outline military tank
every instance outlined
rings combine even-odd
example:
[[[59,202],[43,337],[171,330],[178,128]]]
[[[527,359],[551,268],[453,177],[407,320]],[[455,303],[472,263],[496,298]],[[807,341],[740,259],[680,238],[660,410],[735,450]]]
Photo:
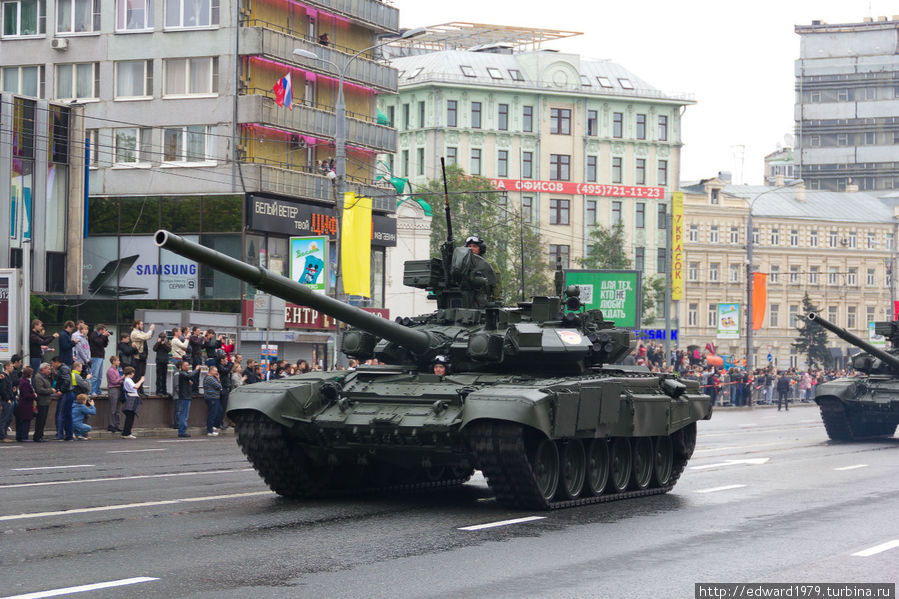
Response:
[[[287,278],[214,251],[163,230],[156,233],[156,245],[236,277],[265,292],[320,311],[352,326],[343,336],[342,351],[361,362],[373,357],[386,365],[360,366],[354,370],[315,372],[237,388],[229,397],[228,416],[236,423],[237,443],[271,489],[286,497],[311,497],[335,492],[461,484],[479,468],[499,501],[510,508],[548,509],[665,493],[675,485],[695,447],[698,420],[711,418],[711,402],[694,381],[682,381],[671,375],[650,373],[645,367],[617,365],[635,347],[634,333],[603,319],[602,311],[582,309],[577,286],[562,290],[561,271],[556,274],[557,297],[540,297],[505,308],[492,300],[495,274],[488,262],[465,247],[454,247],[451,230],[439,258],[405,262],[404,284],[428,290],[437,307],[433,313],[390,321],[313,291]],[[438,354],[452,365],[443,377],[430,371]]]
[[[885,336],[889,341],[892,348],[888,351],[877,347],[825,319],[812,311],[806,317],[808,322],[815,323],[864,351],[852,356],[851,364],[861,375],[837,379],[817,385],[815,397],[829,438],[838,441],[849,441],[893,436],[899,424],[899,322],[875,322],[875,334]]]

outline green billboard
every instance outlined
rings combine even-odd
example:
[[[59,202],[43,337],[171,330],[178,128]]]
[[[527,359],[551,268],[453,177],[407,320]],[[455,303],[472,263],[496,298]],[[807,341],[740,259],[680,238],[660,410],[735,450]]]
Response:
[[[642,285],[641,272],[634,270],[565,270],[565,286],[576,285],[580,288],[580,298],[586,309],[598,309],[602,311],[604,319],[614,321],[616,327],[637,328],[641,327]]]

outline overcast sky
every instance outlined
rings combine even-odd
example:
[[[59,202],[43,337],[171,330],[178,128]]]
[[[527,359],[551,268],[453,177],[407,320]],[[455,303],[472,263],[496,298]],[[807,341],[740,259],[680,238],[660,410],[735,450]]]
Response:
[[[627,1],[568,0],[562,3],[531,0],[452,0],[444,3],[419,0],[393,0],[400,11],[400,27],[409,28],[457,21],[537,27],[584,32],[582,36],[550,43],[545,46],[594,58],[606,58],[618,63],[662,91],[694,94],[697,104],[686,109],[683,126],[684,146],[680,180],[696,180],[716,175],[718,171],[732,171],[735,183],[759,184],[762,180],[763,157],[785,143],[784,136],[793,132],[793,67],[799,51],[799,39],[793,27],[817,19],[830,23],[862,22],[863,17],[899,14],[899,3],[882,0],[759,0],[752,2],[631,0]]]

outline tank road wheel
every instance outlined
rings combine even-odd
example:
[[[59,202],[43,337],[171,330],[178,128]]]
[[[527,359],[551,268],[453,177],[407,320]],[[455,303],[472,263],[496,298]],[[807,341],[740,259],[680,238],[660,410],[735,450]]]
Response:
[[[561,454],[561,480],[560,493],[567,499],[575,499],[580,496],[584,488],[586,469],[586,458],[583,443],[578,439],[570,439],[562,445]]]
[[[609,444],[607,440],[597,438],[590,442],[587,458],[587,482],[589,489],[593,495],[598,496],[604,493],[609,480],[610,462],[610,457]]]
[[[653,446],[651,437],[638,437],[633,442],[633,465],[631,483],[632,489],[642,490],[647,488],[652,480],[653,468]]]
[[[628,438],[618,437],[611,442],[610,460],[611,464],[611,482],[613,487],[616,492],[622,492],[626,490],[631,476],[632,456],[630,444]]]
[[[671,479],[673,471],[674,455],[673,442],[671,436],[659,436],[654,439],[653,448],[653,486],[659,487],[663,487],[667,486]]]
[[[680,458],[689,459],[692,455],[695,448],[697,436],[697,426],[694,421],[676,432],[673,436],[675,454]]]
[[[532,457],[531,464],[538,490],[544,499],[548,502],[552,499],[558,489],[559,477],[559,452],[554,441],[547,439],[541,439],[537,445]]]

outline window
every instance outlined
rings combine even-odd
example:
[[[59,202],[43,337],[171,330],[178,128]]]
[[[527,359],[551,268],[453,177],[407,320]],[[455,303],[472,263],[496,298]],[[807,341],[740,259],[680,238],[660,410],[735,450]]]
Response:
[[[99,129],[86,129],[85,132],[89,141],[90,149],[90,156],[89,163],[91,167],[96,167],[98,164],[98,145]]]
[[[849,145],[848,140],[848,134],[843,133],[839,133],[836,137],[837,137],[837,145],[840,146],[845,146]]]
[[[698,225],[694,224],[690,224],[688,228],[688,241],[693,242],[698,242],[699,232]]]
[[[492,79],[499,80],[503,79],[502,73],[501,73],[500,69],[493,67],[487,67],[488,74]]]
[[[872,232],[867,232],[867,249],[876,249],[877,245],[876,237],[876,233]]]
[[[523,113],[522,130],[525,132],[533,132],[533,106],[523,106]]]
[[[570,127],[571,113],[570,109],[566,109],[550,108],[550,134],[570,135]]]
[[[816,230],[811,230],[809,234],[809,243],[810,247],[818,247],[818,231]]]
[[[735,245],[740,243],[740,238],[739,227],[731,226],[730,229],[730,243]]]
[[[410,72],[406,78],[407,79],[414,79],[423,71],[423,67],[417,67],[414,71]],[[398,79],[402,78],[406,71],[402,71],[398,73]]]
[[[471,128],[481,128],[481,102],[471,102]]]
[[[508,177],[508,150],[499,150],[497,160],[497,177]]]
[[[612,88],[613,84],[612,83],[608,77],[601,76],[597,76],[596,79],[600,86],[606,88]]]
[[[164,155],[163,160],[167,162],[202,162],[211,160],[211,152],[207,145],[207,127],[202,125],[164,129],[163,146]]]
[[[417,175],[421,176],[425,174],[425,152],[424,148],[417,148],[416,153],[416,165]]]
[[[847,306],[847,323],[846,325],[848,329],[853,329],[857,327],[856,318],[857,314],[857,310],[856,306]]]
[[[6,0],[2,2],[3,14],[3,26],[2,33],[3,37],[46,35],[46,0]]]
[[[759,245],[760,241],[760,232],[758,228],[759,227],[753,227],[752,232],[752,244],[755,245]]]
[[[497,126],[498,130],[508,130],[508,124],[509,104],[498,104],[498,124]]]
[[[550,199],[550,225],[569,225],[569,214],[570,200],[554,199]]]
[[[623,224],[622,217],[622,201],[611,201],[611,225]]]
[[[741,265],[737,264],[729,264],[729,282],[735,283],[740,281],[740,275]]]
[[[849,90],[845,88],[842,88],[837,90],[837,101],[848,101],[849,99]]]
[[[154,11],[153,0],[116,0],[116,9],[117,13],[116,28],[117,31],[135,31],[148,30],[154,28]]]
[[[78,64],[56,64],[56,74],[55,99],[91,99],[99,97],[99,63],[82,63]]]
[[[829,267],[828,270],[828,282],[827,280],[828,285],[838,285],[838,272],[836,267]]]
[[[821,136],[819,135],[811,135],[809,141],[809,146],[812,147],[820,147],[821,145]]]
[[[165,9],[165,28],[190,28],[215,26],[219,24],[219,0],[166,0]]]
[[[663,203],[659,203],[657,206],[657,228],[661,230],[667,229],[667,205]]]
[[[847,275],[847,286],[857,286],[857,267],[849,267]]]
[[[641,272],[645,270],[645,247],[635,247],[635,251],[634,268]]]
[[[57,33],[75,33],[98,32],[100,28],[100,0],[58,0],[57,5]]]
[[[561,180],[566,181],[570,180],[570,156],[568,155],[550,154],[550,180]]]
[[[472,149],[470,157],[470,175],[481,175],[481,149]]]
[[[509,69],[508,72],[512,80],[517,81],[524,81],[524,78],[520,70],[514,69]]]
[[[894,246],[894,234],[892,233],[887,233],[886,236],[886,240],[885,249],[888,250],[892,251]]]
[[[591,182],[597,182],[597,156],[587,156],[586,169],[586,181]]]
[[[658,160],[657,185],[660,186],[666,186],[668,177],[668,160]]]
[[[698,303],[690,303],[688,306],[688,312],[687,316],[688,326],[697,326],[698,322]]]
[[[799,305],[790,305],[788,309],[788,320],[786,326],[791,327],[797,323],[798,319]]]
[[[779,283],[779,275],[780,269],[779,265],[770,265],[769,270],[769,274],[768,281],[773,284]]]
[[[586,87],[590,87],[593,85],[592,84],[588,76],[581,74],[580,76],[581,84],[582,86]]]
[[[151,134],[153,129],[147,128],[120,128],[114,130],[114,139],[115,147],[114,162],[119,165],[126,164],[147,163],[151,161],[152,157]]]
[[[533,196],[521,196],[521,208],[522,218],[525,223],[533,223]]]
[[[449,165],[456,165],[458,158],[458,151],[456,147],[446,147],[446,163]]]
[[[116,89],[116,98],[144,98],[152,96],[153,84],[153,64],[151,60],[142,60],[138,61],[115,62]]]
[[[714,188],[710,190],[710,204],[715,205],[719,204],[720,198],[720,189]]]
[[[874,287],[876,283],[876,270],[873,268],[868,268],[866,272],[866,285],[869,287]]]
[[[821,92],[819,91],[812,91],[809,95],[809,102],[812,103],[817,103],[821,102]]]
[[[460,69],[464,76],[473,78],[476,77],[474,70],[471,66],[467,65],[460,65]]]
[[[866,309],[866,323],[869,323],[874,321],[875,315],[875,308],[872,306],[867,306]]]
[[[209,57],[207,58],[196,58],[170,59],[164,60],[165,87],[164,96],[206,95],[216,94],[218,90],[218,57]]]
[[[779,327],[779,304],[771,303],[769,310],[769,327],[774,328]]]
[[[550,244],[549,249],[550,269],[555,270],[559,264],[563,270],[569,267],[569,245],[558,245]]]
[[[389,106],[388,111],[388,116],[389,126],[391,127],[395,127],[395,106]],[[306,98],[310,97],[312,96],[306,96],[308,97]]]
[[[659,116],[658,125],[658,139],[661,141],[668,141],[668,116]]]
[[[657,259],[656,272],[661,274],[662,273],[666,273],[668,269],[667,251],[666,248],[657,248]]]
[[[645,228],[645,202],[637,202],[635,206],[635,227],[639,229]]]
[[[857,236],[856,232],[853,231],[848,234],[848,247],[851,249],[855,249],[857,246]]]
[[[794,284],[799,283],[799,273],[800,267],[797,265],[790,265],[789,283]]]
[[[457,127],[457,100],[447,100],[447,127]]]
[[[709,303],[707,313],[707,323],[709,327],[717,327],[718,307],[718,303]]]
[[[819,266],[810,266],[808,276],[809,274],[809,284],[818,285],[818,280]]]
[[[419,128],[425,128],[425,102],[421,100],[418,104],[418,124]]]
[[[401,161],[402,169],[402,177],[408,177],[410,173],[409,166],[409,150],[403,150],[401,155],[402,157]]]
[[[403,113],[403,129],[407,131],[410,127],[410,104],[406,103],[402,105]]]
[[[864,141],[865,145],[876,145],[875,132],[865,132],[865,136]]]
[[[709,263],[709,282],[719,282],[719,268],[720,264],[716,262]]]
[[[775,246],[779,245],[779,229],[773,228],[771,230],[770,237],[770,241],[771,245]]]
[[[699,262],[688,262],[688,281],[699,281]]]
[[[634,89],[634,87],[631,81],[627,78],[618,78],[618,81],[622,88],[627,89]]]
[[[642,158],[635,159],[635,184],[640,185],[644,185],[646,181],[645,173],[646,175],[646,170],[645,166],[646,160]]]
[[[789,245],[792,247],[797,247],[799,244],[799,234],[798,230],[791,230],[789,237]]]
[[[838,310],[837,306],[828,306],[828,320],[838,326]]]
[[[715,244],[719,242],[719,225],[710,225],[709,243]]]
[[[585,200],[585,225],[590,226],[595,226],[597,223],[596,213],[597,208],[597,204],[596,200]]]
[[[618,184],[622,183],[622,157],[612,157],[612,170],[611,177],[612,183],[616,183]]]
[[[636,139],[646,139],[646,114],[636,114]]]
[[[594,110],[587,110],[587,136],[594,136],[598,135],[598,111]]]
[[[529,179],[533,177],[533,153],[529,151],[524,151],[526,152],[522,152],[522,158],[521,177],[524,179]]]
[[[617,112],[613,112],[613,138],[623,138],[623,113]]]
[[[836,231],[830,231],[829,234],[829,247],[833,248],[838,246],[838,232]]]
[[[44,65],[36,65],[34,66],[26,66],[8,67],[2,68],[2,91],[8,92],[21,95],[43,98],[45,94],[44,73]]]

